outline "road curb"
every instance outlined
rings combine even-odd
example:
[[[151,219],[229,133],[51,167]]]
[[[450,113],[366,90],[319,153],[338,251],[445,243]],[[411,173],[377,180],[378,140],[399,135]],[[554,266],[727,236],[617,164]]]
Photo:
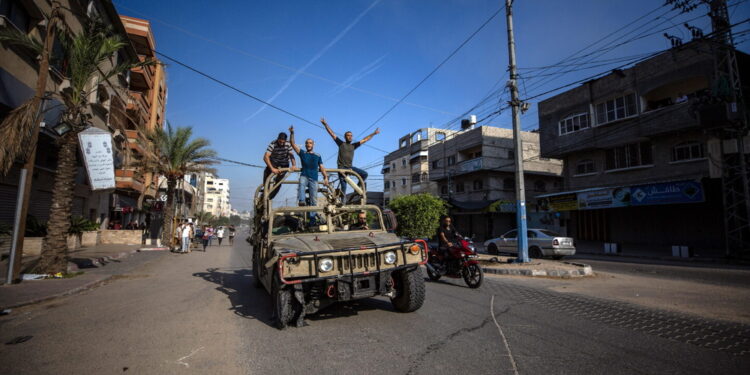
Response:
[[[577,267],[577,269],[573,270],[524,269],[491,268],[486,267],[482,267],[483,271],[488,274],[521,276],[540,277],[550,277],[565,278],[578,277],[593,276],[593,271],[591,266],[582,263],[566,262],[562,262]]]
[[[113,278],[116,275],[102,275],[102,276],[83,285],[70,289],[54,294],[9,305],[0,307],[0,309],[11,309],[40,303],[80,293],[97,287]]]

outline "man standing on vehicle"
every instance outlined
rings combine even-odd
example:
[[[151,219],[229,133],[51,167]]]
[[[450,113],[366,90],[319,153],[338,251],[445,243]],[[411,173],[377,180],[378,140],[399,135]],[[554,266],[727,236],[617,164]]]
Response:
[[[304,206],[308,204],[311,206],[317,206],[318,178],[318,170],[322,174],[324,184],[328,185],[328,176],[323,164],[321,156],[313,151],[314,145],[314,141],[309,137],[305,142],[305,151],[301,150],[294,140],[294,127],[290,125],[290,144],[293,149],[300,157],[301,169],[298,188],[298,200],[299,206]],[[309,193],[309,203],[305,198],[305,190],[307,189]]]
[[[321,122],[327,131],[339,148],[338,154],[337,165],[339,169],[350,169],[359,174],[362,178],[361,182],[363,185],[369,174],[364,170],[353,166],[353,162],[354,150],[356,149],[380,132],[379,127],[372,133],[361,140],[353,143],[353,134],[351,131],[347,131],[344,135],[345,141],[339,139],[326,122],[325,118],[321,118]],[[346,195],[346,183],[343,175],[339,175],[339,185],[342,192]]]
[[[288,168],[291,162],[292,169],[296,168],[296,164],[292,148],[287,141],[287,136],[285,132],[280,132],[276,140],[270,143],[264,155],[264,161],[267,167],[264,171],[263,180],[263,185],[271,173],[277,175],[276,181],[284,177],[285,173],[279,170],[279,168]],[[269,199],[273,199],[278,194],[280,186],[270,192]]]
[[[448,254],[448,249],[455,246],[457,241],[461,236],[452,224],[452,219],[446,215],[441,216],[441,225],[437,230],[437,234],[439,246],[439,250],[446,255]]]

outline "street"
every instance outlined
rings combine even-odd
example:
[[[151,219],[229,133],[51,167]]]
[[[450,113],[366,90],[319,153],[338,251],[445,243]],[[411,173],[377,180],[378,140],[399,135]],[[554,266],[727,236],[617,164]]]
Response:
[[[250,248],[240,235],[233,246],[210,246],[207,251],[181,255],[169,253],[138,253],[132,257],[151,257],[145,263],[103,286],[84,293],[20,309],[0,318],[0,373],[17,374],[139,373],[153,374],[176,373],[361,373],[406,374],[439,373],[515,373],[544,373],[746,373],[750,367],[750,326],[716,321],[575,294],[559,293],[523,278],[490,278],[479,290],[471,290],[458,282],[428,283],[426,304],[414,314],[395,313],[387,299],[377,298],[346,305],[336,305],[308,319],[309,326],[280,331],[272,327],[268,294],[251,286]]]

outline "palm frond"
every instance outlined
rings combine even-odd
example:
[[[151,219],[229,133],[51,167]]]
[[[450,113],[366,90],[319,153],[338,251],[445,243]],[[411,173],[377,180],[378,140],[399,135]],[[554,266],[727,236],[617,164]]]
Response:
[[[38,110],[41,101],[35,98],[31,98],[20,106],[11,111],[3,120],[0,124],[0,137],[3,141],[0,144],[0,173],[4,175],[8,172],[17,158],[26,159],[30,149],[29,145],[33,136],[33,132]]]
[[[0,42],[24,48],[29,50],[36,54],[41,54],[43,51],[43,43],[37,39],[12,28],[7,28],[0,29]]]

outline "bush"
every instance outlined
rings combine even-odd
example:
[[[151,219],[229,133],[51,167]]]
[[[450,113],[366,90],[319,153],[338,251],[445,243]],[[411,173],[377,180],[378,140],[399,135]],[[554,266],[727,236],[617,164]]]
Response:
[[[26,222],[25,232],[24,236],[29,237],[42,237],[46,236],[47,232],[47,227],[46,223],[42,223],[37,220],[33,215],[28,215]]]
[[[85,219],[81,217],[72,217],[70,220],[70,227],[67,234],[74,234],[79,235],[86,231],[93,231],[98,229],[99,225],[89,220]]]
[[[396,233],[400,236],[412,238],[417,238],[432,237],[439,225],[440,216],[447,213],[446,203],[441,199],[429,194],[418,194],[414,195],[407,195],[395,198],[389,204],[389,206],[396,216],[398,223]]]

